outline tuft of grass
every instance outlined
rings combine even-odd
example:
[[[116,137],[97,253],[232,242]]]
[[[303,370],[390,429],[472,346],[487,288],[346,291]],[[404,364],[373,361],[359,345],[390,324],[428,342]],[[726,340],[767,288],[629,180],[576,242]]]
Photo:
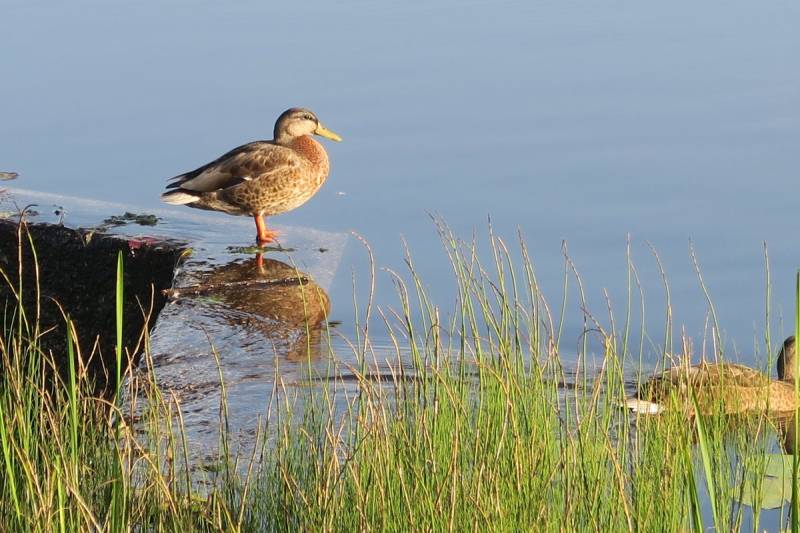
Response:
[[[203,531],[321,530],[556,530],[660,531],[759,528],[762,488],[776,428],[762,415],[735,420],[698,414],[690,424],[675,397],[666,414],[640,418],[618,407],[649,369],[644,369],[645,332],[636,346],[631,327],[638,315],[644,324],[644,293],[627,249],[628,289],[623,326],[618,330],[610,300],[603,320],[590,312],[578,270],[566,254],[562,300],[555,319],[542,292],[524,242],[517,251],[491,233],[487,263],[474,243],[464,243],[440,225],[459,300],[451,310],[433,303],[409,253],[406,273],[390,272],[398,293],[397,308],[375,308],[371,289],[366,304],[356,304],[357,337],[348,341],[358,361],[347,384],[332,373],[305,386],[285,382],[280,373],[257,427],[258,445],[250,451],[233,447],[228,426],[224,376],[220,366],[219,453],[203,466],[192,462],[192,445],[184,428],[181,406],[175,395],[159,386],[146,332],[142,367],[123,374],[122,317],[122,257],[117,266],[116,392],[112,400],[95,397],[85,369],[86,358],[67,314],[67,354],[44,354],[37,343],[38,328],[22,307],[20,277],[3,272],[19,299],[6,313],[0,338],[0,471],[0,522],[12,530],[117,531],[133,529]],[[574,344],[578,356],[570,361],[563,352],[569,332],[564,323],[576,298],[584,328]],[[396,351],[383,362],[373,340],[379,327]],[[668,308],[660,359],[668,359],[672,345],[672,310]],[[56,372],[58,356],[69,357],[66,377]],[[721,357],[723,347],[714,324],[714,353]],[[756,509],[750,513],[741,502],[746,491]],[[218,355],[209,338],[211,352],[219,365]],[[792,473],[796,488],[797,460]]]

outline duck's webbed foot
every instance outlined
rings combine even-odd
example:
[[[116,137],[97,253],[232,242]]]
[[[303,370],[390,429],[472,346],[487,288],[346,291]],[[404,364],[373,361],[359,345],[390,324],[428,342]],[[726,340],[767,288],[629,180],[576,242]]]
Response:
[[[255,222],[257,227],[257,242],[260,247],[276,241],[278,235],[277,231],[267,229],[265,221],[260,215],[254,215]]]

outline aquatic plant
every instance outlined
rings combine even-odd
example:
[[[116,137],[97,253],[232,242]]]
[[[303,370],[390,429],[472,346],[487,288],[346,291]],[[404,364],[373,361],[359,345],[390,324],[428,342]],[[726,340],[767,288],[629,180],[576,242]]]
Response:
[[[515,261],[504,241],[490,234],[489,264],[484,264],[474,243],[462,243],[444,227],[440,227],[459,297],[454,308],[447,311],[431,301],[409,255],[406,274],[391,272],[398,294],[398,309],[376,309],[369,289],[367,301],[355,305],[356,338],[344,340],[360,362],[347,383],[340,375],[310,376],[307,383],[285,382],[279,374],[257,429],[260,445],[248,452],[234,450],[228,430],[223,374],[220,412],[220,445],[216,461],[192,465],[179,399],[159,386],[145,332],[142,364],[136,370],[120,363],[128,354],[118,333],[126,326],[117,313],[117,370],[113,398],[96,397],[86,366],[87,357],[67,313],[67,354],[44,353],[37,341],[40,331],[21,303],[7,306],[0,341],[0,521],[12,530],[117,531],[129,529],[257,531],[270,530],[626,530],[647,531],[761,529],[764,507],[781,507],[774,524],[795,523],[797,460],[776,459],[774,422],[760,415],[732,419],[717,415],[697,417],[690,424],[678,408],[654,417],[639,417],[620,407],[633,386],[650,372],[643,365],[646,337],[643,326],[637,343],[632,337],[637,314],[643,323],[644,305],[632,260],[628,262],[629,295],[622,325],[617,325],[610,304],[606,321],[590,313],[576,269],[566,254],[562,306],[556,314],[542,296],[533,265],[522,241]],[[563,356],[564,322],[572,279],[585,326],[577,359],[570,361]],[[386,373],[374,344],[378,324],[396,351]],[[665,362],[674,345],[669,306],[660,351]],[[117,271],[117,309],[124,303],[122,260]],[[18,296],[24,291],[15,272],[2,274]],[[54,357],[68,358],[68,373],[59,375]],[[776,486],[791,492],[792,507],[785,508],[786,493],[775,499]],[[792,464],[792,483],[786,483],[787,464]],[[774,352],[767,336],[767,354]]]

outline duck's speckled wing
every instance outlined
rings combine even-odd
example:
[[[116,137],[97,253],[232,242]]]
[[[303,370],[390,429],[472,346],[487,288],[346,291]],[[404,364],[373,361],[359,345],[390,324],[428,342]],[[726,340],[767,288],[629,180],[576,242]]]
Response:
[[[709,368],[706,372],[707,379],[720,383],[724,382],[725,385],[734,385],[738,387],[767,387],[772,383],[772,379],[768,375],[747,366],[736,364],[727,363],[722,365],[708,365],[714,368]]]
[[[256,141],[236,148],[223,155],[214,161],[193,171],[171,178],[167,189],[182,189],[195,192],[206,193],[228,189],[245,182],[254,180],[271,175],[294,171],[300,164],[299,156],[292,150],[275,144],[270,141]]]
[[[640,413],[655,414],[664,410],[667,400],[674,395],[676,400],[690,413],[697,409],[704,413],[712,413],[719,409],[728,414],[739,413],[750,411],[768,411],[773,414],[795,409],[794,385],[786,382],[771,380],[769,376],[746,366],[735,364],[716,364],[702,363],[694,366],[681,365],[671,368],[656,376],[640,386],[639,394],[625,401],[628,407]],[[697,401],[696,405],[692,405],[691,398]]]
[[[639,398],[650,401],[662,402],[673,393],[685,398],[690,390],[694,391],[699,402],[713,401],[722,394],[729,394],[731,398],[722,398],[723,401],[730,399],[737,403],[743,403],[751,400],[750,396],[767,391],[772,382],[769,377],[755,370],[742,365],[701,363],[693,366],[678,365],[669,369],[649,380],[640,387]]]
[[[726,363],[727,364],[719,364],[701,363],[692,367],[680,366],[672,367],[650,381],[652,385],[672,386],[683,385],[690,383],[694,386],[707,387],[724,386],[747,387],[766,387],[771,383],[771,379],[763,373],[742,365]]]

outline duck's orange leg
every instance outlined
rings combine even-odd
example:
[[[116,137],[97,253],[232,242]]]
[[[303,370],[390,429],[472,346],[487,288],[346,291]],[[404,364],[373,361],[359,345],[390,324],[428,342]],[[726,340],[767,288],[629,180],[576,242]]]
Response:
[[[278,234],[276,231],[270,230],[267,229],[265,221],[261,215],[254,215],[254,219],[257,227],[257,241],[259,246],[270,243],[275,241]]]

